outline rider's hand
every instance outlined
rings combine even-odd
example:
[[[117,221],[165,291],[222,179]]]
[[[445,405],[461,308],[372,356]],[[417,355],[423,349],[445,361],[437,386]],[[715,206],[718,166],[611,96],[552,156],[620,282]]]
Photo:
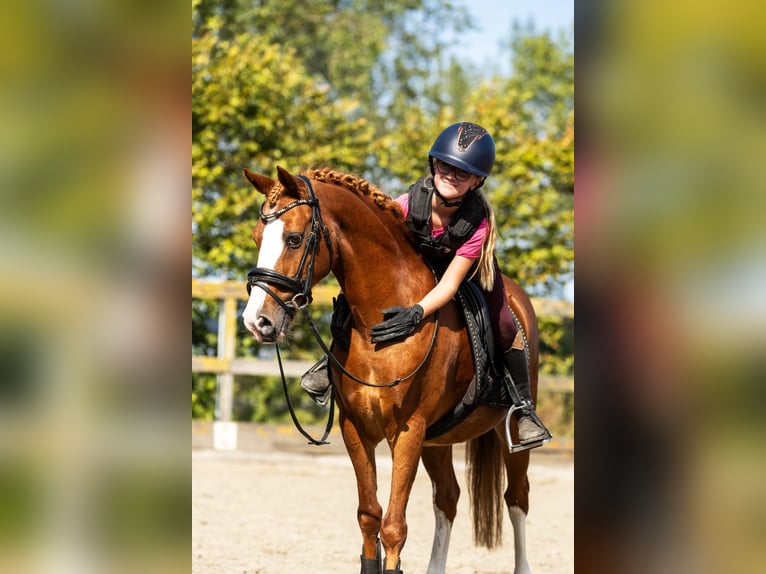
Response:
[[[422,319],[424,311],[420,304],[416,304],[411,307],[403,307],[399,306],[381,310],[385,320],[373,326],[371,330],[372,340],[373,343],[381,343],[407,337],[413,333]]]

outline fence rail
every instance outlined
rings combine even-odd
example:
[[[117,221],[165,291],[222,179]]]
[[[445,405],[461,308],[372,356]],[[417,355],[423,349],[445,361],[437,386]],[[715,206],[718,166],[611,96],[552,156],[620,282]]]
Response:
[[[276,361],[253,358],[236,357],[237,309],[237,301],[248,299],[243,282],[202,280],[192,278],[192,298],[221,300],[218,324],[218,350],[217,357],[192,355],[192,372],[216,373],[218,377],[217,420],[226,422],[231,421],[232,415],[234,375],[251,375],[268,376],[279,375],[279,369]],[[574,317],[573,304],[567,301],[533,298],[532,301],[538,316]],[[574,393],[574,378],[568,377],[541,375],[539,381],[539,392],[562,393]],[[337,295],[338,288],[331,285],[318,285],[313,288],[314,302],[321,305],[331,305],[333,296]],[[289,360],[282,362],[286,376],[298,377],[314,363],[310,361]]]

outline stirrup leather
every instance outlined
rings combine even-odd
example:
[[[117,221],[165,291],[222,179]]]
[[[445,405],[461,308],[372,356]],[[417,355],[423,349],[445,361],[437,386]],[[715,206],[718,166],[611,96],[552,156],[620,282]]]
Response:
[[[541,421],[534,410],[528,402],[520,405],[515,405],[509,408],[506,418],[505,425],[506,438],[509,449],[512,453],[539,447],[551,441],[552,435],[545,425]],[[516,411],[522,411],[524,415],[528,416],[533,419],[536,424],[545,431],[544,437],[524,443],[514,443],[510,431],[510,424],[512,416]]]

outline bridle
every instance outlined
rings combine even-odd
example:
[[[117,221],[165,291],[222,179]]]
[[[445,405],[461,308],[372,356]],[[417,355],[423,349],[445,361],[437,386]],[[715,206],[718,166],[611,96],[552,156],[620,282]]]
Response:
[[[324,225],[316,196],[311,183],[307,177],[300,175],[298,176],[306,185],[309,199],[300,199],[286,205],[278,210],[267,213],[264,212],[266,201],[261,205],[260,220],[265,224],[277,219],[293,208],[303,205],[311,206],[312,212],[311,226],[297,271],[293,277],[288,276],[267,268],[255,267],[248,272],[246,288],[249,296],[253,287],[258,287],[278,303],[292,319],[297,310],[302,310],[309,321],[314,332],[319,334],[305,308],[313,301],[311,289],[315,260],[318,252],[320,235],[324,237],[328,250],[331,268],[333,259],[333,251],[328,228]],[[326,440],[330,433],[334,420],[334,401],[331,397],[331,405],[327,424],[322,438],[317,440],[305,431],[299,422],[289,396],[282,360],[278,345],[276,345],[277,356],[284,394],[291,417],[296,428],[311,444],[318,445],[329,444]],[[271,289],[270,285],[279,287],[295,294],[288,302],[284,301]],[[306,270],[306,279],[302,279],[304,267]]]
[[[314,321],[310,316],[306,308],[312,301],[311,287],[315,261],[318,251],[320,234],[324,239],[328,249],[331,269],[333,261],[333,252],[329,232],[322,219],[319,203],[310,180],[306,176],[297,175],[306,185],[309,199],[300,199],[288,204],[276,211],[264,213],[265,202],[261,205],[260,219],[265,223],[275,220],[290,210],[301,205],[309,205],[312,209],[311,226],[297,271],[292,278],[268,268],[255,267],[248,272],[246,288],[249,296],[253,286],[263,290],[282,307],[292,320],[296,311],[301,310],[320,346],[331,361],[350,379],[362,385],[377,388],[388,388],[396,386],[415,375],[427,361],[435,344],[439,325],[438,310],[435,314],[435,324],[429,347],[423,358],[413,371],[386,384],[376,384],[360,379],[348,371],[333,354],[322,338]],[[311,437],[302,427],[297,419],[289,396],[278,344],[276,348],[283,388],[289,411],[297,430],[314,445],[330,444],[325,441],[331,430],[334,418],[334,399],[330,399],[331,407],[323,438],[317,440]],[[295,294],[289,301],[284,302],[269,286],[277,286]],[[306,279],[300,279],[306,267]]]
[[[315,261],[318,250],[320,234],[324,239],[329,252],[330,266],[332,268],[333,252],[329,232],[322,219],[319,203],[310,181],[307,177],[300,175],[296,177],[306,183],[309,199],[300,199],[288,204],[276,211],[264,213],[265,202],[261,205],[260,218],[265,224],[277,219],[290,210],[301,205],[309,205],[312,209],[311,227],[305,242],[304,250],[297,270],[294,276],[290,277],[267,268],[254,267],[248,272],[247,291],[249,296],[253,286],[259,287],[275,300],[285,311],[292,318],[297,310],[302,309],[312,302],[311,287]],[[281,287],[295,294],[290,301],[284,302],[268,285]],[[306,266],[306,280],[300,279]]]

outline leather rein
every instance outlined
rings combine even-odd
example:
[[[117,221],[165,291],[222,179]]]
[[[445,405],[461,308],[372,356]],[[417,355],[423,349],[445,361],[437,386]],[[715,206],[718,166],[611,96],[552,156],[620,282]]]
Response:
[[[439,323],[438,310],[435,314],[434,328],[428,349],[420,363],[408,374],[385,384],[376,384],[360,379],[348,371],[333,354],[322,338],[315,322],[308,313],[307,307],[313,300],[311,290],[315,259],[318,252],[320,234],[323,237],[329,253],[331,268],[333,260],[333,250],[328,229],[323,222],[318,200],[308,177],[301,175],[297,175],[306,185],[309,198],[297,200],[274,212],[264,213],[265,201],[261,207],[260,219],[265,223],[275,220],[291,209],[301,205],[306,205],[312,207],[312,216],[311,227],[300,263],[294,276],[290,277],[267,268],[255,267],[248,272],[246,288],[249,296],[253,287],[258,287],[278,303],[292,319],[299,309],[303,314],[319,345],[331,361],[350,379],[361,385],[377,388],[391,388],[414,376],[424,365],[429,358],[435,344]],[[275,344],[284,394],[291,417],[296,428],[312,444],[317,445],[330,444],[326,441],[333,425],[335,403],[334,398],[335,386],[331,385],[330,412],[323,436],[318,440],[310,436],[299,423],[289,396],[279,346]],[[281,287],[296,294],[286,303],[269,286]],[[306,280],[300,279],[306,266]]]

